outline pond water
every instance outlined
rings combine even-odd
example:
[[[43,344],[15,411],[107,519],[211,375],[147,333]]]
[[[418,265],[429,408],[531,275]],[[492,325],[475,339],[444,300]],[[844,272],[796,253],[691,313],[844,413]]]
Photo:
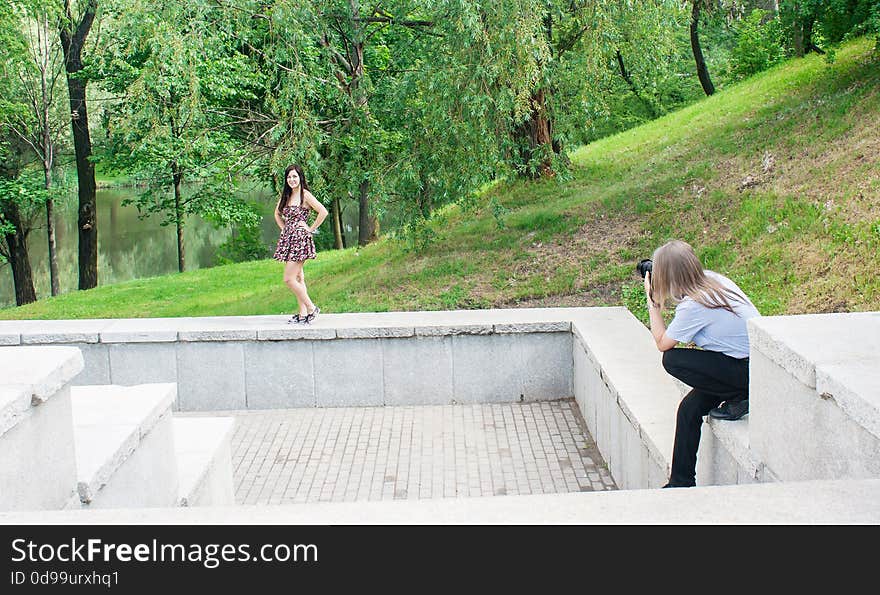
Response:
[[[97,190],[98,260],[98,281],[100,286],[128,280],[162,275],[177,272],[176,228],[172,225],[161,227],[161,216],[152,216],[141,219],[135,205],[123,206],[122,202],[142,191],[136,188],[114,188]],[[69,197],[56,201],[56,240],[61,293],[77,290],[78,285],[78,239],[76,223],[77,204],[76,193],[74,189]],[[231,231],[227,228],[218,229],[198,216],[190,216],[184,228],[187,270],[211,267],[217,263],[217,249],[230,238]],[[38,300],[50,296],[47,236],[44,213],[38,217],[39,227],[33,230],[28,239],[29,254]],[[260,205],[262,217],[262,239],[267,248],[274,249],[278,236],[278,229],[272,214],[276,197],[270,189],[241,188],[248,200]],[[15,306],[15,300],[11,269],[7,263],[0,266],[0,307]],[[357,241],[357,204],[350,204],[342,208],[347,242]],[[329,215],[321,231],[332,234]]]

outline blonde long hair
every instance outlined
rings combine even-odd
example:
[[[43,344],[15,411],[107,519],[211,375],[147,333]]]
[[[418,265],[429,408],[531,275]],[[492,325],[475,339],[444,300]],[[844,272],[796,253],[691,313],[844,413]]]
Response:
[[[652,258],[653,264],[651,273],[652,299],[663,308],[669,300],[677,304],[687,297],[710,309],[722,308],[736,314],[730,301],[746,302],[747,298],[734,290],[724,287],[716,280],[706,275],[702,266],[693,249],[688,243],[678,240],[672,240],[655,250]]]

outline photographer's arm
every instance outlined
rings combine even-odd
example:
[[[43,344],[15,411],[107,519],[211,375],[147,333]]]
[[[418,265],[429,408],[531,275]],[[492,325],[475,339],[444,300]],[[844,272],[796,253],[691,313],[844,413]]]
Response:
[[[645,290],[647,298],[647,307],[649,315],[651,332],[659,351],[664,352],[671,349],[677,345],[678,341],[667,336],[665,323],[662,314],[660,306],[653,301],[651,292],[650,277],[650,273],[647,273],[645,279]]]

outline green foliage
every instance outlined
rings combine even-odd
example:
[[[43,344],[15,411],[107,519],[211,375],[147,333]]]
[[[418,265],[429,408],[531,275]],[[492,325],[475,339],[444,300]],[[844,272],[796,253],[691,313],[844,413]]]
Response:
[[[441,303],[445,309],[456,309],[465,305],[467,301],[467,290],[460,285],[456,284],[440,294],[439,297]]]
[[[818,21],[821,28],[821,34],[834,44],[855,35],[880,32],[880,5],[874,0],[826,0],[819,2],[814,0],[808,3],[804,10],[812,10]]]
[[[8,161],[11,157],[7,154],[4,158],[4,165],[0,179],[0,262],[6,262],[11,255],[9,248],[6,243],[6,235],[12,235],[17,234],[25,239],[31,231],[35,220],[40,212],[44,210],[44,205],[49,196],[44,185],[42,172],[34,168],[27,168],[17,171],[8,169]],[[17,228],[5,215],[9,204],[14,204],[17,209],[22,221],[22,228]],[[9,153],[7,145],[0,138],[0,153]]]
[[[27,168],[19,173],[19,175],[13,178],[0,177],[0,201],[15,203],[24,210],[36,210],[43,207],[49,195],[44,186],[42,172],[34,168]]]
[[[507,226],[505,221],[505,217],[510,211],[498,200],[496,196],[492,196],[489,201],[489,206],[498,229],[504,230]]]
[[[244,225],[233,229],[232,235],[225,243],[218,247],[217,256],[217,264],[222,265],[248,261],[260,260],[270,256],[261,236],[261,229],[259,225]]]
[[[646,326],[650,324],[644,287],[642,282],[625,283],[621,288],[621,300],[624,306]]]
[[[257,215],[235,192],[234,182],[249,177],[278,189],[280,171],[292,161],[303,165],[316,197],[328,206],[335,198],[350,208],[364,192],[373,216],[392,215],[402,221],[398,237],[406,250],[423,253],[453,232],[442,209],[456,203],[471,214],[491,213],[495,222],[473,223],[484,231],[467,241],[496,248],[518,244],[510,231],[533,233],[542,241],[569,231],[574,224],[565,206],[515,210],[519,206],[555,199],[554,192],[588,176],[582,166],[569,164],[568,146],[597,140],[657,118],[701,97],[688,37],[689,3],[676,0],[570,2],[563,0],[395,0],[380,7],[350,0],[244,0],[234,3],[203,0],[158,4],[142,0],[116,0],[102,5],[102,39],[84,74],[104,91],[98,120],[105,135],[97,141],[101,167],[148,186],[136,203],[143,213],[163,214],[163,224],[179,224],[193,213],[221,226],[253,227]],[[834,57],[830,44],[862,32],[877,32],[880,13],[876,0],[783,1],[780,18],[743,10],[757,3],[723,1],[703,13],[700,28],[707,59],[719,90],[778,62],[790,44],[793,23],[814,23],[813,36]],[[679,181],[665,178],[647,187],[631,178],[626,192],[596,191],[603,208],[643,215],[663,208],[657,198]],[[494,193],[480,192],[490,181],[540,175],[548,162],[558,186],[516,187],[516,205]],[[26,55],[17,9],[0,16],[2,58]],[[13,70],[7,70],[0,99],[0,115],[23,114]],[[666,151],[682,133],[671,126],[664,142],[642,157],[652,162],[678,158]],[[552,143],[534,146],[528,132],[539,116],[547,121]],[[2,7],[60,7],[47,0],[3,1]],[[719,134],[716,148],[731,155],[741,140]],[[329,223],[315,239],[321,251],[334,246]],[[614,176],[615,167],[605,162],[591,173]],[[230,254],[250,254],[248,247],[229,246]],[[704,177],[711,166],[691,170],[694,178]],[[613,270],[603,277],[615,281],[620,275]],[[680,126],[700,125],[681,117]]]
[[[432,243],[440,236],[435,230],[435,227],[442,226],[444,217],[436,215],[431,218],[424,218],[410,219],[404,222],[396,232],[395,237],[406,252],[421,252],[429,248]]]
[[[755,9],[737,25],[737,39],[736,44],[731,53],[731,75],[736,80],[741,80],[780,63],[786,56],[781,22],[777,19],[764,20],[768,13],[760,9]]]
[[[182,4],[166,3],[158,6],[138,0],[120,0],[109,13],[117,41],[102,48],[93,70],[105,90],[120,98],[106,107],[103,122],[106,138],[102,150],[97,152],[106,171],[125,173],[146,183],[147,189],[132,201],[143,214],[161,214],[161,224],[182,227],[187,216],[196,214],[218,225],[253,227],[259,219],[254,209],[233,192],[238,164],[245,160],[244,147],[231,135],[228,114],[223,111],[224,106],[254,99],[263,77],[250,67],[238,44],[231,44],[224,28],[225,9],[200,0]]]
[[[788,62],[661,119],[581,148],[572,155],[572,180],[562,186],[553,182],[499,182],[484,195],[482,206],[465,215],[460,208],[442,209],[434,230],[444,238],[421,252],[407,252],[401,242],[381,241],[367,247],[323,253],[307,266],[311,296],[328,312],[419,310],[449,307],[507,307],[541,305],[627,305],[643,322],[647,322],[641,281],[633,270],[637,261],[674,236],[692,242],[705,264],[736,280],[765,315],[845,310],[878,310],[880,289],[875,263],[880,244],[880,224],[872,198],[880,187],[873,154],[867,153],[880,112],[880,70],[871,39],[844,44],[832,69],[816,56]],[[291,295],[281,281],[282,264],[265,260],[98,288],[0,311],[0,319],[45,318],[278,314],[290,309]],[[532,221],[538,211],[572,216],[544,222],[559,226],[559,235],[537,251],[515,223]],[[498,230],[488,204],[493,195],[507,210],[507,229]],[[655,206],[646,216],[633,212],[630,198],[643,195]],[[759,169],[764,150],[776,156],[776,167],[764,173]],[[759,175],[762,182],[745,190],[738,187],[746,173]]]
[[[800,38],[805,42],[813,41],[823,48],[828,54],[829,59],[833,61],[834,55],[833,51],[836,44],[859,35],[871,34],[877,36],[877,42],[880,46],[880,4],[875,0],[800,0],[796,2],[780,2],[780,17],[789,39],[789,44],[796,49]],[[812,48],[800,48],[804,51],[808,51]]]

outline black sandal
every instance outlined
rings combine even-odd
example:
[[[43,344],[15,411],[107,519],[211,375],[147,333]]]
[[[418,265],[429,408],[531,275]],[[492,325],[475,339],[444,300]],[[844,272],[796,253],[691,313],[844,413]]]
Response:
[[[299,314],[295,314],[286,322],[289,324],[298,324],[301,322],[301,318]]]
[[[320,308],[316,305],[314,309],[312,312],[308,313],[304,320],[307,324],[312,322],[320,312]]]

